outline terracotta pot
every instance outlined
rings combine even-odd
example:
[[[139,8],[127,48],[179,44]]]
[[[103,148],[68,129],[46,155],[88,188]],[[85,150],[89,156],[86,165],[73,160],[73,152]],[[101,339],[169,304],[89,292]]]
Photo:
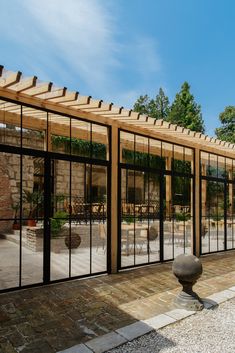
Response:
[[[36,225],[36,221],[34,219],[30,219],[27,221],[27,225],[30,227],[35,227]]]
[[[12,226],[12,229],[15,230],[20,230],[20,223],[14,222]]]

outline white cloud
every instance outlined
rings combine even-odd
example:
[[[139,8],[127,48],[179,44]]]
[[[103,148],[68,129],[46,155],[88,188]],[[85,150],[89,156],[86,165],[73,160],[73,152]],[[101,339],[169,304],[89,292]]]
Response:
[[[101,6],[101,2],[96,0],[66,0],[68,1],[60,0],[23,0],[22,3],[25,8],[30,14],[36,27],[40,34],[40,38],[36,38],[34,30],[34,39],[31,44],[32,47],[42,48],[42,55],[46,57],[51,54],[55,61],[55,65],[63,66],[69,66],[70,70],[74,70],[82,80],[89,83],[98,81],[102,85],[110,69],[114,67],[118,64],[115,58],[115,43],[113,38],[114,26],[113,19],[105,6]],[[28,33],[29,38],[32,35]]]
[[[142,92],[142,88],[147,86],[152,76],[159,73],[161,69],[161,65],[155,40],[145,35],[139,35],[135,32],[131,34],[131,30],[126,34],[120,25],[121,20],[114,8],[116,4],[107,0],[12,0],[12,2],[5,0],[5,6],[0,30],[4,30],[11,43],[11,51],[17,48],[18,52],[13,54],[11,62],[15,60],[18,69],[23,71],[25,66],[28,73],[35,74],[43,80],[51,80],[58,84],[64,84],[71,88],[80,90],[82,94],[91,94],[96,97],[118,102],[122,105],[131,106],[138,95],[137,92]]]

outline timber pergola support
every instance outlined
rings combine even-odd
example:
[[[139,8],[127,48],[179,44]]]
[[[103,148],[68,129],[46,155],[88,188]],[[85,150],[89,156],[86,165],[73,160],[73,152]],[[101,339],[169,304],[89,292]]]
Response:
[[[38,81],[37,77],[23,77],[21,72],[11,72],[6,70],[0,65],[0,124],[20,126],[26,129],[31,129],[39,131],[47,131],[47,141],[51,142],[49,134],[69,136],[71,128],[68,123],[67,117],[73,117],[83,119],[72,126],[73,137],[86,140],[88,132],[86,123],[94,123],[93,137],[96,142],[112,146],[111,153],[111,272],[117,272],[118,254],[118,222],[119,216],[118,211],[118,177],[119,173],[118,168],[119,163],[118,156],[119,130],[124,129],[127,134],[131,133],[177,145],[194,150],[194,171],[195,189],[193,202],[195,209],[195,228],[194,251],[199,257],[200,253],[200,229],[201,225],[200,212],[200,164],[207,163],[200,158],[200,151],[211,154],[220,155],[229,159],[235,159],[235,145],[184,128],[167,122],[161,119],[157,120],[145,115],[137,113],[131,110],[116,106],[112,103],[106,103],[101,100],[94,99],[90,96],[83,96],[76,92],[71,92],[65,87],[54,87],[52,82],[44,83]],[[107,141],[107,136],[100,124],[106,125],[111,128],[111,141]],[[121,142],[122,148],[130,148],[131,143],[123,134]],[[17,104],[25,105],[23,121],[20,121],[20,112]],[[159,146],[152,146],[151,153],[159,155]],[[141,152],[143,148],[142,143],[137,143],[136,150]],[[50,129],[48,129],[45,111],[49,114]],[[169,153],[167,169],[171,169],[171,157]],[[172,187],[167,179],[167,187],[170,191]],[[190,161],[190,157],[186,154],[184,159]],[[176,147],[175,156],[180,155]],[[172,198],[168,194],[167,203]]]

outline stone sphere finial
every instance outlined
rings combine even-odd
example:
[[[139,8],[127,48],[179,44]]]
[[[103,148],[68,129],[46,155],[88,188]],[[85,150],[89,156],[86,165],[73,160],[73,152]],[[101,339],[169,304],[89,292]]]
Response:
[[[192,288],[193,286],[201,276],[203,270],[201,262],[197,257],[193,255],[182,254],[177,256],[174,261],[172,267],[173,274],[176,276],[183,289],[178,295],[175,300],[175,304],[179,307],[181,307],[187,310],[202,310],[204,306],[199,296],[194,292]]]

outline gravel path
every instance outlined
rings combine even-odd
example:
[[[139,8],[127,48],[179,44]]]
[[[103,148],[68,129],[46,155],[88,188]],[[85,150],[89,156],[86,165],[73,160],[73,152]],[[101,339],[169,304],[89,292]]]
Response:
[[[143,336],[118,348],[108,351],[114,353],[158,353],[156,352],[166,353],[235,353],[235,298],[231,300],[219,305],[219,307],[209,310],[205,310],[174,324],[157,331]]]

